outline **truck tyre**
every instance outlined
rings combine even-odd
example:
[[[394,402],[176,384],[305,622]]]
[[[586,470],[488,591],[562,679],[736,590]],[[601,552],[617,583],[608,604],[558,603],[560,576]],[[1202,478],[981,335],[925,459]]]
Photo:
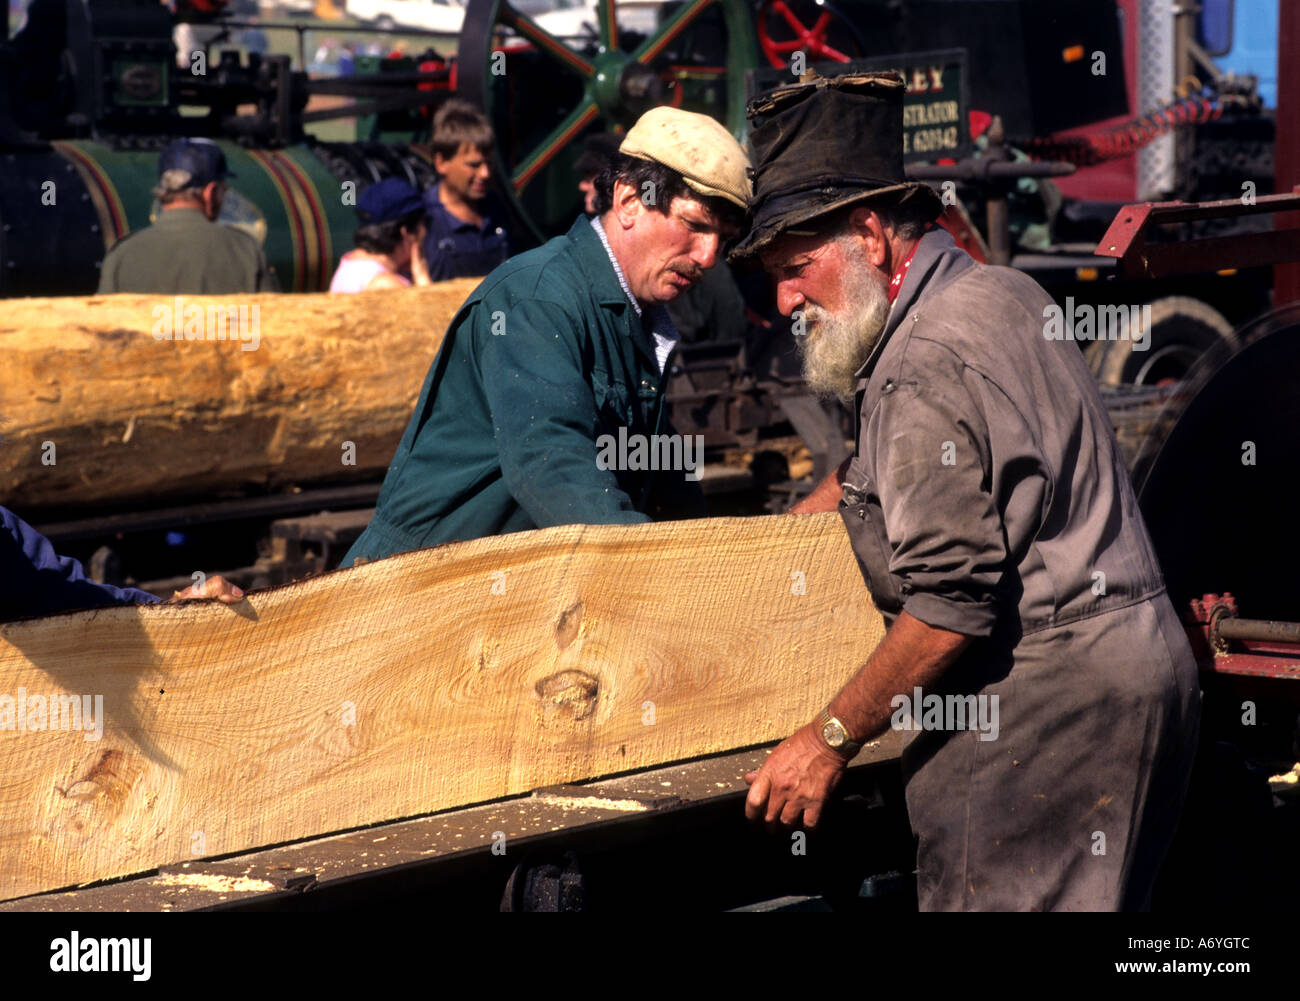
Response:
[[[1145,338],[1146,331],[1140,331],[1136,337],[1093,342],[1085,350],[1085,357],[1094,376],[1104,385],[1134,384],[1155,385],[1163,381],[1181,379],[1201,355],[1217,345],[1232,349],[1235,344],[1232,326],[1218,310],[1203,301],[1185,296],[1170,296],[1151,302],[1149,340],[1146,350],[1135,350],[1134,343]]]

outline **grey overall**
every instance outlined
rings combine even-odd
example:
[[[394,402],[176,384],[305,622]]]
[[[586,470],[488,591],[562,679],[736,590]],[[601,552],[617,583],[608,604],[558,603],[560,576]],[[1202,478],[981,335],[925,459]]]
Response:
[[[1045,337],[1043,308],[1052,302],[1032,280],[1016,270],[978,265],[941,230],[923,237],[880,340],[858,376],[856,445],[839,506],[868,588],[890,625],[903,610],[930,626],[976,637],[934,694],[996,696],[998,730],[916,729],[902,757],[909,814],[918,842],[919,903],[922,910],[1143,909],[1181,811],[1199,727],[1200,693],[1194,658],[1170,601],[1098,391],[1075,343]]]

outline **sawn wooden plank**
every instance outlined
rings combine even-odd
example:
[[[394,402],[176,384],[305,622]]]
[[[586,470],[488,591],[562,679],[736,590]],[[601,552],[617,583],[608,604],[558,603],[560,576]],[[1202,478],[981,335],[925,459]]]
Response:
[[[0,899],[47,891],[199,857],[222,855],[775,740],[808,721],[874,648],[884,634],[837,516],[823,515],[704,520],[636,526],[570,526],[466,542],[402,555],[265,592],[234,606],[206,603],[99,610],[0,625]],[[61,694],[102,698],[102,734],[90,718],[71,719]],[[57,728],[50,707],[61,704]]]

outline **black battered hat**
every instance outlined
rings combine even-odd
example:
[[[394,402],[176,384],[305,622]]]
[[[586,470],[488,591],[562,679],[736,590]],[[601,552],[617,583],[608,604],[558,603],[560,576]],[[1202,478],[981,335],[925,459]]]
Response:
[[[776,88],[752,99],[747,108],[755,166],[751,230],[728,257],[733,263],[750,258],[782,234],[817,235],[818,229],[803,224],[855,203],[877,198],[918,205],[934,219],[943,211],[940,196],[925,183],[906,181],[902,155],[904,81],[897,73],[856,73],[824,78],[811,74],[799,83]]]

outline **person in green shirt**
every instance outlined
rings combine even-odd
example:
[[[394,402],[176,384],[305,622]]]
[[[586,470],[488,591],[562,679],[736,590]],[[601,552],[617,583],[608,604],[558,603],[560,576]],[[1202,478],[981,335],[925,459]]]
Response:
[[[662,107],[647,112],[627,134],[617,157],[598,178],[597,215],[579,217],[566,234],[500,265],[475,290],[453,319],[424,383],[416,408],[387,472],[374,518],[343,560],[345,566],[437,544],[564,524],[641,523],[657,518],[704,515],[699,483],[699,443],[675,435],[664,414],[665,370],[678,336],[664,307],[718,262],[726,241],[738,234],[749,198],[748,156],[724,128],[708,116]]]
[[[248,234],[228,226],[216,224],[226,190],[225,179],[231,176],[223,153],[214,141],[203,139],[179,139],[166,146],[159,160],[159,182],[154,192],[162,207],[154,224],[126,235],[109,250],[102,262],[98,294],[125,293],[154,294],[226,294],[280,291],[280,286],[258,242]]]

